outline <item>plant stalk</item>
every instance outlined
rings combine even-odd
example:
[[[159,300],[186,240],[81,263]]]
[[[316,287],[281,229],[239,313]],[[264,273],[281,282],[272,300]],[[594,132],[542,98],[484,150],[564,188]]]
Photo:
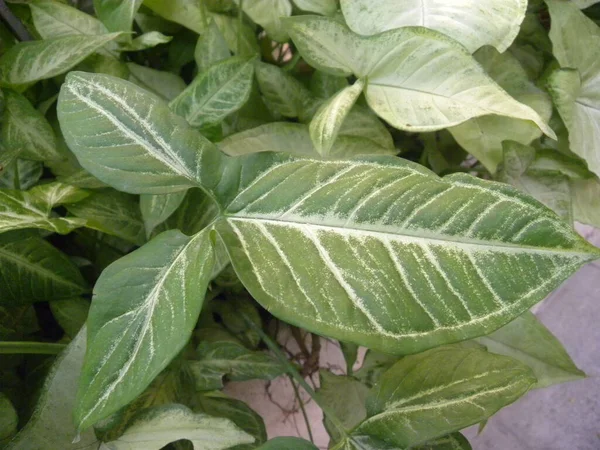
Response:
[[[8,7],[5,2],[5,0],[0,0],[0,16],[18,40],[23,41],[27,41],[32,40],[32,37],[26,28],[23,24],[12,12]]]
[[[66,348],[67,344],[38,342],[15,341],[0,342],[0,354],[43,354],[54,355],[59,353]]]

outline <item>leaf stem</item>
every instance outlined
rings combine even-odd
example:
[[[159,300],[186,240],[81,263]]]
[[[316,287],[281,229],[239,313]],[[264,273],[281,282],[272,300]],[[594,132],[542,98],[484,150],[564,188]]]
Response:
[[[27,41],[32,40],[32,37],[26,28],[23,24],[12,12],[8,7],[5,2],[5,0],[0,0],[0,16],[3,20],[8,26],[16,37],[21,41]]]
[[[296,397],[299,403],[300,408],[306,425],[310,441],[314,444],[315,443],[310,424],[303,402],[298,389],[291,375],[288,375],[294,391]]]
[[[51,355],[58,354],[68,345],[57,343],[34,342],[20,341],[8,341],[0,342],[0,354],[46,354]]]
[[[14,179],[13,184],[15,189],[20,190],[21,190],[21,186],[20,179],[18,163],[20,161],[17,159],[15,159],[14,164]]]
[[[286,369],[288,373],[310,396],[321,409],[325,415],[336,428],[344,438],[348,438],[348,432],[341,421],[329,407],[322,400],[320,396],[306,381],[289,361],[278,345],[259,327],[244,314],[242,312],[242,315],[250,327],[254,329],[280,362]]]

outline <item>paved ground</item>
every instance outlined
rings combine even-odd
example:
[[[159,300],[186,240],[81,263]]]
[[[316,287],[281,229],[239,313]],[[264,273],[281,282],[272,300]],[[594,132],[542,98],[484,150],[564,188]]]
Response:
[[[476,428],[465,430],[475,450],[600,450],[600,263],[592,263],[583,268],[547,299],[536,308],[535,312],[541,320],[561,341],[578,366],[588,374],[588,379],[554,386],[530,392],[516,403],[504,409],[490,420],[482,434],[478,436]],[[288,413],[283,410],[294,410],[294,398],[289,395],[292,391],[287,378],[279,378],[267,388],[263,382],[231,383],[227,389],[230,394],[247,402],[264,417],[270,437],[296,435],[307,437],[306,427],[300,411]],[[321,424],[321,411],[310,402],[306,407],[317,445],[322,449],[327,449],[328,438]],[[334,369],[343,367],[343,360],[338,348],[330,343],[324,343],[321,360]],[[587,227],[580,227],[580,232],[593,243],[600,247],[600,232]]]

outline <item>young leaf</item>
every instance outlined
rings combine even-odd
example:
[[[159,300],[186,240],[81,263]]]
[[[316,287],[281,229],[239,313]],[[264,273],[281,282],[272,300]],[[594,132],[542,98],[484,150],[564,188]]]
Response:
[[[241,7],[248,16],[256,23],[262,26],[270,37],[275,40],[281,42],[286,42],[288,38],[285,28],[282,23],[282,18],[291,16],[292,10],[292,6],[289,0],[255,0],[251,1],[235,0],[236,4]]]
[[[40,161],[62,159],[56,147],[56,140],[52,128],[44,116],[30,104],[28,100],[20,94],[9,90],[5,90],[5,110],[1,126],[1,134],[4,145],[17,153],[20,158]]]
[[[0,260],[1,264],[0,277],[0,304],[7,305],[17,305],[43,301],[50,301],[77,296],[89,290],[79,270],[68,257],[43,239],[34,235],[26,235],[16,232],[0,234]]]
[[[310,442],[300,438],[294,437],[277,437],[268,441],[264,444],[255,449],[258,450],[283,450],[281,449],[290,450],[318,450],[316,446]]]
[[[214,256],[208,230],[189,238],[177,231],[169,231],[160,235],[141,248],[113,263],[103,272],[94,289],[94,296],[88,319],[88,349],[79,387],[77,404],[74,414],[78,429],[85,429],[119,409],[138,396],[178,353],[188,341],[199,314],[213,266]]]
[[[161,0],[144,0],[144,5],[152,10],[157,14],[170,21],[178,23],[199,34],[203,34],[206,28],[207,18],[206,13],[200,2],[196,0],[171,0],[167,1]]]
[[[191,441],[195,450],[223,450],[239,444],[253,443],[254,438],[239,428],[231,420],[213,417],[202,414],[195,414],[183,405],[172,404],[154,408],[142,412],[133,423],[118,439],[107,444],[109,450],[159,450],[170,443],[183,439]]]
[[[347,87],[342,90],[321,106],[311,121],[309,129],[312,141],[318,153],[324,156],[328,156],[343,123],[358,97],[362,92],[365,83],[359,79],[354,85]]]
[[[312,65],[335,75],[355,75],[359,78],[366,78],[365,96],[370,106],[377,114],[396,128],[409,131],[433,131],[459,124],[471,118],[489,114],[493,114],[533,121],[549,136],[554,138],[555,134],[533,109],[516,101],[497,85],[483,70],[464,47],[436,31],[413,27],[401,28],[368,38],[354,34],[337,21],[322,17],[308,16],[289,19],[291,36],[304,58]]]
[[[231,52],[239,56],[253,56],[260,53],[260,48],[254,31],[246,24],[241,22],[236,18],[222,14],[212,14],[211,17],[215,22],[228,45]]]
[[[368,435],[405,449],[487,419],[502,407],[513,402],[523,395],[537,381],[530,370],[523,364],[510,358],[489,353],[479,349],[467,349],[456,347],[443,347],[417,355],[405,357],[383,375],[378,385],[373,388],[367,401],[367,411],[369,418],[360,424],[353,432],[354,436]]]
[[[224,207],[223,217],[216,222],[216,229],[224,240],[237,275],[256,300],[276,316],[311,331],[390,353],[409,353],[491,332],[516,317],[542,299],[583,264],[598,257],[599,251],[588,244],[554,214],[536,201],[505,185],[483,181],[463,174],[457,174],[441,179],[421,167],[400,159],[382,157],[348,161],[326,161],[304,160],[276,154],[259,154],[229,161],[244,166],[243,176],[231,184],[236,187],[218,200]]]
[[[163,44],[169,43],[173,38],[156,31],[152,31],[141,35],[132,40],[131,42],[121,46],[119,50],[126,51],[139,51],[144,50],[155,47],[158,45]]]
[[[140,198],[140,208],[146,232],[146,236],[150,237],[155,228],[169,218],[182,203],[186,194],[186,191],[182,191],[170,194],[154,195],[142,195]]]
[[[74,338],[85,324],[88,315],[90,304],[87,300],[80,298],[68,298],[50,302],[49,306],[55,319],[64,331],[66,335],[72,339]]]
[[[67,36],[39,41],[22,42],[10,48],[0,59],[0,85],[9,86],[19,86],[56,76],[67,71],[120,35],[120,33],[113,33],[96,36]]]
[[[310,93],[300,82],[277,66],[260,62],[255,67],[258,84],[267,104],[271,109],[285,117],[297,117],[301,115],[304,109],[305,101],[310,97]]]
[[[527,12],[527,0],[488,0],[484,3],[473,0],[454,0],[451,4],[444,0],[407,0],[403,1],[385,0],[374,2],[367,0],[341,0],[342,11],[349,26],[354,32],[363,35],[371,35],[401,27],[414,26],[426,27],[441,32],[459,42],[473,52],[485,45],[492,45],[502,52],[506,50],[516,37]]]
[[[171,112],[166,103],[158,97],[128,82],[105,75],[71,72],[62,87],[58,103],[58,115],[66,142],[77,157],[80,164],[99,179],[125,192],[155,194],[175,192],[196,186],[203,166],[213,164],[210,177],[219,178],[220,174],[214,167],[215,161],[220,155],[209,141],[188,125],[185,119]]]
[[[142,0],[94,0],[94,8],[97,16],[110,32],[123,32],[127,33],[131,32],[133,20],[142,3]],[[130,35],[125,35],[128,40],[131,40]]]
[[[211,20],[205,33],[200,36],[196,45],[194,55],[199,72],[204,72],[211,66],[223,60],[228,59],[231,55],[226,41],[214,20]]]
[[[238,110],[248,100],[252,86],[254,70],[254,58],[233,57],[216,64],[197,76],[191,84],[176,98],[170,104],[171,109],[176,113],[186,118],[189,124],[196,127],[209,126],[219,124],[227,115]]]
[[[533,123],[528,121],[494,115],[489,115],[475,118],[454,127],[449,130],[458,143],[468,152],[476,157],[491,173],[495,173],[498,165],[503,159],[502,141],[509,139],[527,145],[542,134],[539,128]],[[543,120],[547,122],[551,118],[552,106],[550,98],[546,93],[538,88],[529,79],[525,71],[514,57],[508,52],[501,54],[491,47],[485,47],[476,52],[474,57],[494,80],[514,98],[536,111]]]
[[[270,380],[285,373],[285,368],[274,358],[262,351],[250,351],[240,344],[229,341],[218,341],[216,342],[202,342],[198,348],[199,360],[190,362],[189,366],[197,381],[196,385],[198,390],[214,390],[223,388],[222,379],[225,376],[234,381],[243,381],[253,379],[263,379]]]
[[[518,360],[530,367],[537,379],[536,388],[540,388],[563,382],[584,378],[585,374],[578,369],[556,337],[529,311],[488,336],[477,338],[477,342],[485,346],[491,352],[508,356]]]
[[[71,447],[74,437],[78,434],[73,425],[72,411],[75,403],[75,386],[80,375],[86,348],[86,330],[82,329],[75,338],[57,359],[53,365],[45,381],[39,398],[31,419],[10,443],[6,450],[18,450],[27,449],[46,450],[67,449]],[[77,448],[88,450],[92,450],[99,445],[92,429],[80,433]]]
[[[157,70],[133,63],[126,63],[129,70],[129,80],[139,86],[156,94],[169,101],[178,96],[186,87],[185,82],[177,75],[169,72]]]
[[[86,220],[86,227],[119,237],[136,245],[142,245],[145,241],[145,229],[138,204],[138,200],[135,196],[112,190],[103,190],[92,193],[87,199],[67,206],[68,211],[75,216]]]

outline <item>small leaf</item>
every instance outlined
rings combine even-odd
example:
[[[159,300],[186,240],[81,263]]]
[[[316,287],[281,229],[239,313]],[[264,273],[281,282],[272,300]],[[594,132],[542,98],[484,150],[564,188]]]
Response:
[[[0,57],[0,85],[9,86],[19,86],[56,76],[67,71],[120,35],[118,32],[99,36],[67,36],[39,41],[22,42],[12,47]]]
[[[196,45],[194,54],[196,63],[198,67],[198,72],[204,72],[211,66],[223,60],[228,59],[231,55],[226,41],[214,20],[211,20],[205,33],[200,36]]]
[[[255,0],[251,1],[235,0],[236,4],[241,6],[245,13],[256,23],[262,26],[270,37],[275,40],[281,42],[286,42],[288,38],[285,28],[281,22],[282,18],[291,16],[292,12],[292,6],[289,0]]]
[[[7,166],[4,171],[0,172],[0,187],[11,189],[16,189],[27,190],[36,184],[42,176],[43,170],[43,165],[39,162],[21,159],[17,159]]]
[[[139,86],[156,94],[169,101],[178,96],[186,87],[185,82],[177,75],[169,72],[161,71],[150,68],[133,63],[126,63],[129,70],[129,80]]]
[[[68,257],[42,238],[32,235],[24,235],[14,232],[0,234],[0,304],[7,305],[21,305],[35,302],[50,301],[69,298],[80,295],[88,290],[86,283],[78,269]]]
[[[405,357],[386,372],[371,392],[367,401],[368,418],[353,431],[354,436],[365,435],[375,437],[403,448],[413,446],[479,422],[489,417],[501,408],[517,400],[535,383],[536,379],[526,366],[510,358],[496,355],[477,349],[466,349],[458,347],[442,347],[417,355]]]
[[[4,393],[0,393],[0,445],[4,447],[17,432],[17,428],[19,420],[17,413],[9,398]]]
[[[58,323],[65,332],[66,335],[73,339],[85,324],[90,306],[89,301],[81,298],[70,298],[53,301],[51,301],[49,305],[53,316]]]
[[[186,194],[186,190],[171,194],[153,195],[142,195],[140,198],[140,208],[146,232],[146,236],[150,237],[155,228],[169,218],[182,203]]]
[[[142,3],[142,0],[94,0],[94,9],[98,17],[110,32],[122,32],[129,33],[132,29],[132,24],[135,16]],[[128,37],[129,41],[132,38]]]
[[[216,64],[197,76],[189,86],[176,98],[170,104],[171,109],[176,113],[186,118],[189,124],[196,127],[209,126],[219,124],[228,115],[240,109],[249,98],[254,72],[254,58],[233,57]]]
[[[424,0],[386,1],[372,2],[368,0],[341,0],[341,5],[344,16],[350,28],[357,33],[364,35],[371,35],[401,27],[416,26],[426,27],[444,33],[465,46],[472,52],[485,45],[492,45],[503,53],[516,37],[527,12],[527,0],[488,0],[484,3],[473,0],[455,0],[450,4],[444,0],[428,1]]]
[[[211,14],[211,17],[215,22],[228,45],[231,52],[239,56],[253,56],[260,53],[260,48],[255,34],[252,28],[245,23],[241,23],[237,18],[222,14]]]
[[[421,445],[414,447],[413,446],[413,450],[473,450],[469,442],[462,434],[457,432],[429,441]]]
[[[156,31],[152,31],[141,35],[132,40],[131,42],[121,46],[119,50],[126,51],[139,51],[149,49],[157,46],[157,45],[169,43],[173,38]]]
[[[44,116],[32,106],[24,96],[9,90],[5,90],[5,110],[1,126],[1,134],[4,145],[16,152],[20,158],[39,161],[62,159],[56,147],[56,139],[52,128]]]
[[[310,96],[309,92],[300,82],[277,66],[260,62],[258,62],[255,67],[258,84],[268,106],[276,112],[285,117],[289,117],[293,118],[301,115],[304,109],[305,102]]]
[[[315,96],[322,99],[328,99],[334,95],[339,91],[347,87],[349,83],[345,77],[330,75],[329,73],[318,70],[316,70],[313,74],[310,81],[310,91]]]
[[[88,347],[86,359],[79,385],[77,405],[74,413],[77,426],[83,430],[121,408],[138,396],[178,353],[188,341],[198,318],[214,261],[214,256],[208,230],[190,238],[177,231],[169,231],[160,235],[141,248],[111,264],[102,274],[96,284],[88,321]]]
[[[600,181],[596,178],[573,181],[571,185],[573,212],[574,219],[579,222],[594,226],[600,229]]]
[[[368,386],[371,387],[378,383],[381,376],[384,373],[400,359],[398,356],[376,352],[372,350],[368,350],[361,366],[354,374],[354,377]]]
[[[335,14],[338,8],[337,1],[335,0],[293,0],[294,3],[299,9],[304,11],[318,13],[318,14],[331,16]]]
[[[138,204],[138,200],[135,196],[112,190],[101,190],[93,193],[84,200],[68,206],[67,210],[75,216],[86,220],[86,227],[119,237],[136,245],[142,245],[145,241],[145,230]]]
[[[309,128],[312,141],[318,153],[324,156],[328,155],[337,137],[344,120],[350,111],[359,96],[362,92],[364,85],[363,80],[359,80],[353,85],[345,88],[334,96],[328,101],[322,105],[313,118]]]
[[[340,348],[343,354],[346,365],[346,373],[349,377],[353,375],[353,368],[358,358],[359,346],[355,344],[351,343],[347,343],[340,341]]]
[[[165,2],[164,0],[144,0],[144,5],[152,10],[160,16],[170,21],[178,23],[199,34],[205,33],[205,25],[207,21],[206,13],[200,2],[196,0],[170,0]]]
[[[310,442],[300,438],[294,437],[277,437],[268,441],[256,449],[257,450],[318,450],[316,446]]]
[[[508,356],[519,360],[531,368],[538,381],[535,387],[540,388],[563,382],[584,378],[585,374],[577,368],[560,342],[532,313],[528,312],[488,336],[477,338],[477,342],[487,347],[490,352]]]
[[[173,404],[154,408],[145,411],[139,415],[130,427],[116,440],[105,444],[109,450],[159,450],[168,444],[183,439],[191,441],[195,450],[223,450],[239,444],[252,443],[254,438],[236,426],[232,421],[222,418],[217,418],[202,414],[195,414],[185,406]]]

